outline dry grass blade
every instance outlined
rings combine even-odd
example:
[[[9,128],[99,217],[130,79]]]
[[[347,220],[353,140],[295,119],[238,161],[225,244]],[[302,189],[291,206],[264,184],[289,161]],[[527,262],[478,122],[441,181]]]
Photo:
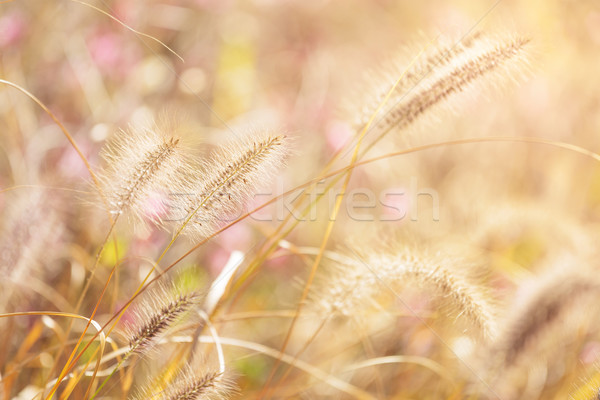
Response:
[[[108,17],[109,18],[135,34],[149,39],[159,44],[183,62],[184,60],[182,57],[167,45],[160,40],[155,37],[136,30],[128,25],[109,13],[91,4],[78,0],[70,0],[72,1],[90,8]]]

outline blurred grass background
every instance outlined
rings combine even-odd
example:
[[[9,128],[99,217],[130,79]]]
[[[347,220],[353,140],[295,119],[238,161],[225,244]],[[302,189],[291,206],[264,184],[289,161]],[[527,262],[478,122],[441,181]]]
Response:
[[[0,2],[0,77],[22,86],[43,101],[68,128],[93,165],[99,165],[98,151],[112,132],[166,110],[181,117],[198,142],[213,144],[226,140],[247,125],[280,127],[295,137],[296,154],[285,173],[286,188],[314,177],[333,151],[354,134],[341,108],[345,103],[362,108],[360,94],[352,90],[368,71],[401,50],[411,56],[439,35],[460,37],[473,29],[488,31],[515,31],[531,37],[535,53],[527,76],[518,85],[464,101],[453,115],[441,115],[424,130],[397,133],[390,143],[398,148],[459,138],[494,136],[531,136],[575,144],[600,153],[600,2],[568,0],[437,1],[231,0],[128,0],[88,2],[136,30],[160,40],[180,56],[182,60],[155,41],[135,33],[92,7],[68,0],[17,0]],[[600,211],[600,166],[589,158],[547,146],[515,143],[491,143],[449,147],[385,161],[357,172],[355,184],[378,189],[409,186],[409,177],[417,177],[419,186],[432,188],[440,194],[441,221],[404,221],[385,225],[393,230],[405,230],[433,240],[444,236],[487,256],[510,287],[556,256],[571,252],[584,258],[594,251]],[[82,189],[88,173],[53,121],[32,101],[14,89],[3,85],[0,89],[0,188],[57,183],[62,187]],[[271,260],[271,268],[243,296],[244,309],[270,309],[295,300],[298,292],[282,285],[306,266],[284,257]],[[214,276],[233,250],[248,250],[271,226],[267,224],[255,231],[243,225],[223,234],[193,261]],[[242,386],[259,387],[271,361],[240,358],[236,366],[242,374]],[[291,239],[307,245],[319,245],[325,220],[306,223]],[[150,257],[159,238],[124,239],[123,248]],[[247,325],[248,339],[280,335],[267,325]],[[343,220],[334,243],[348,232],[363,232],[358,221]],[[116,258],[109,250],[103,262],[111,267]],[[81,214],[74,213],[74,224],[86,224]],[[82,248],[94,241],[79,237]],[[0,207],[5,207],[7,194],[0,196]],[[121,285],[127,285],[127,271]],[[380,147],[378,153],[391,151]]]

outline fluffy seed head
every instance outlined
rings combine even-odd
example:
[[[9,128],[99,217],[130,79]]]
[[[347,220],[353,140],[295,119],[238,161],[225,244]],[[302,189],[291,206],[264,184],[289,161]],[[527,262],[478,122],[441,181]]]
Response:
[[[64,230],[64,226],[61,220],[62,214],[59,207],[63,199],[58,200],[45,191],[35,190],[9,197],[8,206],[2,216],[2,221],[0,225],[0,232],[4,239],[0,244],[0,274],[11,279],[20,280],[25,272],[39,263],[43,255],[47,255],[47,247],[59,239]]]
[[[190,183],[189,188],[180,196],[176,196],[171,204],[173,212],[171,219],[179,221],[178,229],[199,239],[204,238],[212,233],[218,226],[234,217],[241,215],[241,209],[250,197],[254,195],[263,182],[267,182],[274,173],[283,166],[287,150],[287,141],[285,136],[269,136],[255,137],[241,144],[237,143],[226,146],[215,152],[211,158],[210,162],[206,163],[203,173],[194,181]]]
[[[171,186],[182,177],[181,169],[186,167],[188,163],[186,152],[182,146],[180,138],[176,136],[173,127],[164,127],[162,123],[144,127],[133,127],[126,131],[120,131],[107,144],[103,152],[103,157],[106,162],[106,168],[101,177],[101,181],[108,199],[111,213],[118,215],[128,211],[135,221],[142,221],[156,218],[157,211],[153,210],[152,203],[171,190]]]
[[[402,77],[389,98],[376,117],[370,130],[374,132],[374,137],[380,137],[393,129],[405,129],[435,106],[443,103],[449,105],[448,99],[453,95],[464,91],[477,81],[485,84],[494,83],[494,79],[481,79],[493,71],[497,71],[493,78],[512,77],[527,60],[526,44],[530,41],[521,37],[489,37],[478,33],[456,43],[450,42],[436,46],[433,50],[422,56],[408,69],[396,62],[376,79],[372,79],[369,86],[375,88],[359,98],[365,99],[366,106],[356,114],[355,123],[357,129],[362,128],[381,104],[398,79]]]
[[[590,294],[597,294],[600,290],[600,282],[595,275],[581,271],[571,271],[567,273],[552,270],[544,276],[538,278],[537,286],[526,300],[524,305],[520,305],[512,312],[508,316],[507,320],[503,323],[504,328],[493,347],[493,352],[497,359],[499,355],[505,367],[514,363],[527,352],[529,345],[546,332],[550,331],[552,326],[562,322],[561,318],[577,301]]]
[[[171,400],[190,400],[213,399],[224,399],[229,397],[234,390],[233,384],[227,379],[217,372],[213,371],[202,373],[197,373],[190,368],[183,371],[173,384],[169,386],[165,398]]]
[[[502,399],[531,398],[548,398],[538,393],[534,396],[528,392],[532,390],[530,382],[540,379],[536,391],[544,389],[549,376],[560,376],[565,373],[565,366],[582,363],[578,356],[582,340],[592,332],[598,333],[598,325],[595,319],[589,316],[598,314],[597,298],[600,286],[596,271],[590,270],[584,265],[577,265],[577,269],[567,269],[564,262],[559,268],[549,268],[529,283],[521,283],[522,292],[516,294],[513,307],[508,309],[504,320],[500,321],[501,330],[496,340],[488,344],[486,351],[481,353],[478,362],[482,365],[478,368],[482,373],[483,379],[490,384]]]
[[[461,268],[461,260],[449,260],[439,256],[432,256],[409,249],[393,253],[380,253],[370,252],[360,259],[350,259],[335,273],[334,278],[322,282],[318,297],[312,299],[328,312],[335,312],[350,316],[356,313],[369,302],[378,297],[381,290],[399,290],[405,285],[417,285],[427,292],[443,300],[443,305],[457,310],[458,314],[464,317],[486,338],[495,336],[497,329],[495,325],[494,310],[486,295],[484,289],[467,278]]]
[[[176,388],[176,392],[171,396],[168,397],[173,400],[198,400],[214,388],[218,377],[218,373],[212,372],[199,377],[195,377],[181,382],[180,388]]]
[[[60,245],[67,231],[64,224],[63,219],[66,215],[64,206],[65,198],[59,198],[54,194],[44,190],[29,190],[12,194],[4,199],[7,203],[6,208],[0,216],[0,272],[1,277],[0,284],[0,312],[4,312],[12,308],[11,303],[22,307],[21,301],[13,296],[21,293],[23,288],[31,287],[30,278],[33,274],[40,277],[47,271],[56,254],[53,250],[62,248]]]
[[[208,370],[205,368],[194,368],[189,365],[185,365],[177,374],[173,381],[167,383],[162,379],[159,378],[155,379],[157,385],[149,385],[135,398],[141,400],[146,399],[179,400],[226,399],[235,391],[235,387],[233,383],[222,374],[214,370]]]
[[[159,288],[153,293],[149,294],[143,304],[137,308],[135,313],[136,325],[127,327],[130,348],[130,352],[143,352],[148,348],[168,329],[184,316],[189,311],[195,306],[199,304],[200,296],[197,292],[172,294],[176,289],[169,291],[164,288]]]
[[[359,94],[360,98],[365,100],[363,108],[358,113],[354,112],[355,107],[349,103],[345,108],[354,115],[354,127],[359,131],[369,120],[392,89],[394,89],[385,108],[390,110],[390,105],[398,103],[413,88],[439,68],[446,66],[454,59],[475,45],[484,35],[480,32],[475,33],[457,42],[441,39],[430,50],[424,49],[425,53],[415,59],[408,66],[407,61],[418,53],[411,50],[409,54],[404,54],[392,59],[380,66],[377,70],[369,71],[364,84],[364,88]]]

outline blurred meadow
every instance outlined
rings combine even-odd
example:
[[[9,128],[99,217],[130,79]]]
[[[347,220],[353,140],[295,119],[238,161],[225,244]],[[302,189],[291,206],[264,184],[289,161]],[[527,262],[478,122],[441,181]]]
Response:
[[[598,234],[600,223],[600,0],[409,1],[405,0],[12,0],[0,2],[0,314],[0,399],[187,399],[216,398],[501,399],[597,399],[600,388],[600,291]]]

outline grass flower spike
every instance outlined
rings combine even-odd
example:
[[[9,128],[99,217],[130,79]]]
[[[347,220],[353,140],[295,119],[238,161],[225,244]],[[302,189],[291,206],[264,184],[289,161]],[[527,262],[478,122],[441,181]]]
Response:
[[[148,295],[142,305],[137,308],[135,314],[136,323],[127,327],[130,349],[130,353],[138,353],[143,352],[152,346],[161,335],[178,321],[194,307],[198,305],[201,298],[198,293],[193,292],[189,293],[178,293],[175,295],[164,288],[160,288],[150,295]]]
[[[161,379],[155,379],[155,384],[150,384],[140,393],[133,398],[137,400],[154,399],[169,400],[221,400],[229,398],[235,390],[235,386],[225,377],[221,373],[203,368],[194,368],[187,364],[177,373],[174,379],[165,386]]]
[[[149,205],[153,199],[159,198],[172,190],[172,186],[182,178],[182,169],[188,165],[187,155],[182,146],[181,140],[175,133],[173,128],[162,123],[147,127],[134,127],[127,131],[119,131],[114,138],[109,141],[103,153],[107,166],[102,177],[102,182],[113,214],[119,215],[127,211],[137,222],[157,218],[156,212],[149,211]]]
[[[355,116],[356,126],[364,126],[400,76],[402,76],[390,97],[375,119],[374,125],[370,128],[378,139],[394,128],[401,130],[408,127],[425,114],[431,113],[431,109],[435,106],[445,104],[452,109],[452,103],[448,102],[452,95],[465,91],[477,82],[483,87],[501,82],[503,77],[512,77],[521,70],[522,65],[526,63],[528,52],[524,50],[529,40],[520,36],[506,37],[489,37],[482,34],[476,34],[459,42],[440,45],[429,54],[423,55],[407,71],[397,62],[380,74],[381,78],[369,80],[372,90],[366,89],[364,108]],[[487,79],[482,79],[488,75],[492,75]]]
[[[175,196],[171,208],[174,213],[171,219],[180,221],[177,230],[199,239],[203,238],[211,234],[218,226],[231,219],[232,215],[239,216],[245,203],[283,166],[287,152],[287,140],[285,136],[266,135],[261,137],[254,137],[242,143],[233,143],[216,151],[205,165],[203,172],[197,176],[196,180],[191,182],[181,196]]]
[[[325,313],[336,312],[348,316],[354,315],[375,299],[381,291],[397,290],[416,285],[426,292],[441,300],[441,307],[455,310],[485,338],[494,337],[497,333],[494,308],[489,300],[485,288],[469,279],[462,266],[463,261],[450,259],[439,256],[432,256],[408,249],[399,252],[378,254],[371,252],[359,260],[350,258],[334,272],[332,278],[323,280],[313,300]]]

